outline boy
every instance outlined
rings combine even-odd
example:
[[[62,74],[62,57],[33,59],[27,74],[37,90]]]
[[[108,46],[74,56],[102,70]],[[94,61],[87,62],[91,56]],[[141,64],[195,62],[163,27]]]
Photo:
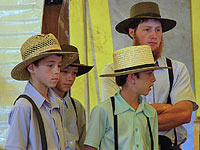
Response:
[[[153,73],[153,70],[164,69],[168,67],[155,67],[154,61],[151,49],[148,45],[143,45],[139,46],[133,46],[118,50],[113,53],[115,73],[111,74],[104,74],[100,77],[116,77],[116,81],[118,85],[122,87],[115,95],[101,104],[96,106],[92,111],[85,142],[84,142],[86,150],[96,150],[98,147],[102,150],[120,149],[123,150],[132,150],[136,149],[143,150],[158,150],[158,123],[156,110],[148,104],[144,103],[144,101],[140,95],[147,95],[156,80]]]
[[[68,66],[64,65],[61,69],[60,77],[58,82],[56,86],[53,90],[56,94],[62,101],[61,107],[63,111],[63,115],[62,113],[64,124],[65,133],[67,140],[67,145],[70,150],[78,150],[83,149],[86,131],[86,125],[85,110],[81,103],[70,96],[69,92],[77,76],[80,76],[90,71],[93,67],[94,66],[89,66],[82,64],[80,64],[79,57],[78,59]],[[64,52],[78,52],[77,48],[73,46],[67,45],[62,45],[61,47]]]
[[[22,81],[24,80],[28,80],[28,82],[23,93],[26,97],[19,98],[15,103],[9,115],[9,120],[8,120],[10,127],[5,147],[6,149],[15,150],[27,150],[25,149],[37,150],[52,149],[59,150],[64,148],[64,140],[63,130],[60,113],[59,112],[59,104],[56,99],[49,90],[49,87],[55,87],[57,83],[59,78],[60,68],[62,61],[63,56],[65,60],[62,62],[67,65],[74,61],[77,57],[77,53],[70,53],[62,52],[61,48],[57,40],[53,34],[42,34],[38,35],[35,35],[31,37],[22,45],[21,49],[21,53],[23,61],[14,67],[11,73],[12,78]],[[41,118],[37,119],[39,115]],[[40,120],[41,122],[37,121]]]

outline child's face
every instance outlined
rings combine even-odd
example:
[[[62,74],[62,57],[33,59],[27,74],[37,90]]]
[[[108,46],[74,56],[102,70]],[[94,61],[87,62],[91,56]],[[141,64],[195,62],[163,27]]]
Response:
[[[151,89],[151,88],[156,80],[154,74],[152,70],[148,71],[144,71],[139,73],[139,78],[135,78],[135,84],[137,91],[139,95],[146,95],[144,96],[148,95],[148,94]]]
[[[78,67],[70,66],[67,67],[60,72],[60,77],[58,82],[56,86],[56,90],[58,90],[58,91],[63,93],[63,94],[68,91],[69,91],[73,84],[76,78],[76,76],[78,72]]]
[[[33,68],[31,72],[32,82],[35,82],[35,86],[37,84],[39,86],[43,88],[44,87],[55,87],[59,79],[60,68],[61,66],[62,60],[62,56],[52,55],[51,55],[44,58],[39,62],[38,66],[36,66],[33,64],[32,63],[32,68]]]

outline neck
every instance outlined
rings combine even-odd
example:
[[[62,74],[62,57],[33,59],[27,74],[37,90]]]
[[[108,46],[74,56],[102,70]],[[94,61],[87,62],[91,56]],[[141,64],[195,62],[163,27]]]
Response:
[[[120,90],[120,94],[125,101],[133,108],[134,108],[135,112],[137,109],[139,104],[139,100],[137,99],[139,99],[139,95],[134,92],[134,90],[130,88],[129,88],[125,86],[127,85],[123,86],[121,92]]]
[[[66,96],[67,92],[60,91],[60,90],[55,87],[56,88],[52,88],[55,93],[61,98],[64,98]]]
[[[40,84],[37,82],[33,82],[33,80],[30,80],[30,84],[43,96],[46,100],[50,102],[50,99],[48,97],[48,93],[47,95],[48,91],[48,87],[44,86],[45,85]]]

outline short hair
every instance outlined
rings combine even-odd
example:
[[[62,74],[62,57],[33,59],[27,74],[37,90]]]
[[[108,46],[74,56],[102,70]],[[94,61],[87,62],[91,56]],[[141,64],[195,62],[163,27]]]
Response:
[[[43,57],[33,62],[32,63],[36,66],[38,67],[39,63],[42,59],[46,58],[48,56],[45,57]],[[61,54],[54,54],[57,56],[64,56]],[[47,55],[49,56],[51,55]]]
[[[122,76],[117,76],[116,75],[115,80],[118,86],[123,86],[126,82],[126,78],[129,76],[127,75],[120,75]],[[139,77],[139,72],[135,73],[134,74],[138,79]]]

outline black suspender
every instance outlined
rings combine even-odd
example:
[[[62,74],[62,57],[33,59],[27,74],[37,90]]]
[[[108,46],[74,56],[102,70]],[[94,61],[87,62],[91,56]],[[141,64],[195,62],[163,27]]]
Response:
[[[147,121],[150,135],[151,141],[151,150],[154,150],[154,146],[153,135],[152,134],[150,122],[148,117],[146,116]]]
[[[77,119],[78,117],[77,111],[74,99],[71,97],[70,98],[75,111],[76,115]]]
[[[113,111],[114,123],[114,142],[115,150],[118,150],[118,128],[117,115],[114,115],[115,110],[115,106],[114,97],[111,97],[112,107]]]
[[[45,130],[43,121],[40,113],[39,110],[33,100],[27,95],[23,95],[25,94],[21,95],[15,100],[14,105],[19,98],[23,98],[27,99],[32,105],[34,113],[35,112],[37,119],[39,127],[41,139],[42,146],[42,150],[47,150],[47,144]]]
[[[168,69],[169,78],[170,86],[168,97],[167,102],[167,104],[171,104],[171,99],[170,95],[172,88],[174,78],[173,73],[173,67],[172,69]],[[175,127],[174,129],[174,133],[175,139],[174,144],[176,147],[177,143],[177,135]],[[166,58],[167,65],[168,67],[172,67],[172,63],[170,59]]]
[[[115,104],[114,97],[111,97],[112,108],[113,110],[114,124],[114,146],[115,150],[118,150],[118,128],[117,115],[114,114],[115,110]],[[148,117],[146,117],[149,130],[151,142],[151,150],[155,149],[154,148],[153,134],[152,136],[152,134],[150,122]]]

